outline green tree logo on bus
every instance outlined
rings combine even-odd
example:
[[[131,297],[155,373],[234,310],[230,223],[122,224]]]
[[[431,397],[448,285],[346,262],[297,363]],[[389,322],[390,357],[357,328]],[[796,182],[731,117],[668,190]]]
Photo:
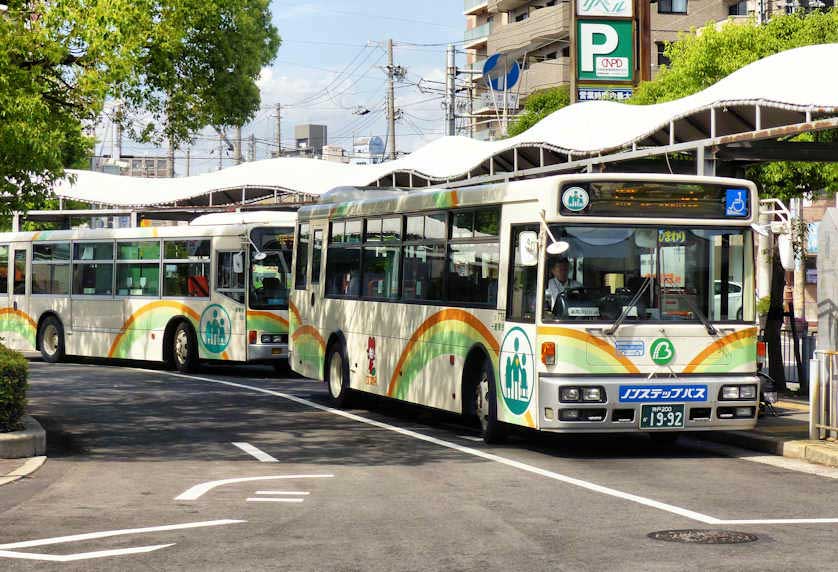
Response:
[[[212,353],[222,353],[230,343],[232,325],[227,311],[221,306],[216,303],[207,307],[202,314],[200,324],[200,333],[201,339],[205,347]]]
[[[508,409],[515,415],[521,415],[528,409],[531,399],[535,381],[535,372],[532,360],[533,351],[532,346],[524,330],[519,327],[514,327],[505,335],[501,348],[501,389],[504,401]]]
[[[661,366],[667,365],[672,362],[675,355],[675,350],[673,342],[666,338],[657,338],[652,344],[650,350],[651,358],[654,363]]]

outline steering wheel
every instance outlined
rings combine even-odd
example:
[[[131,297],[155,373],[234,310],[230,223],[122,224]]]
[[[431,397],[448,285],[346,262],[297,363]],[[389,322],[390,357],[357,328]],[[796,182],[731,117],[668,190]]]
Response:
[[[569,288],[562,291],[557,298],[553,306],[552,311],[554,317],[563,318],[567,316],[569,308],[568,298],[580,298],[584,292],[584,287],[572,287],[574,288]]]

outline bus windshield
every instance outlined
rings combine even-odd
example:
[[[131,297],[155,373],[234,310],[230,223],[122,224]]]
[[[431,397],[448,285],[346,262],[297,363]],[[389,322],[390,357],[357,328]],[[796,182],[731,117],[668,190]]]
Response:
[[[547,255],[543,312],[543,321],[617,321],[622,314],[625,323],[649,321],[740,321],[753,319],[753,304],[748,304],[745,278],[750,275],[750,229],[705,228],[581,226],[550,225],[556,240],[565,241],[571,246],[561,257]]]
[[[254,309],[288,309],[288,303],[290,278],[291,256],[293,241],[293,228],[257,228],[252,231],[251,236],[253,242],[265,256],[262,260],[256,260],[256,251],[251,249],[249,292],[249,306]]]

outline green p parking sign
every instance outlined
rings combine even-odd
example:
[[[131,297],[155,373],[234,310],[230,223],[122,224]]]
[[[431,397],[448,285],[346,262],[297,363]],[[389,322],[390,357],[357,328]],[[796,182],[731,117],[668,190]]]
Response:
[[[583,81],[633,82],[634,78],[634,62],[633,21],[627,20],[579,19],[577,23],[576,37],[577,47],[577,79]]]

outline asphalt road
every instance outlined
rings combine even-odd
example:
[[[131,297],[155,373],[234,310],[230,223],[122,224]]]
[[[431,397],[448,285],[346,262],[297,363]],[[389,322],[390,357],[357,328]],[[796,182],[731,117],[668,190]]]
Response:
[[[113,366],[95,360],[63,364],[31,363],[30,410],[49,429],[49,460],[34,476],[0,488],[0,570],[651,570],[832,570],[838,533],[838,479],[798,472],[686,446],[665,450],[642,435],[574,438],[520,433],[502,446],[486,446],[454,416],[367,398],[347,415],[328,410],[324,386],[292,375],[280,379],[267,367],[207,368],[191,377],[178,376],[145,364]],[[757,542],[731,545],[703,545],[654,541],[647,534],[670,529],[733,530],[757,535]],[[246,443],[276,462],[263,462],[233,443]],[[273,478],[223,483],[195,490],[202,483],[254,477]]]

